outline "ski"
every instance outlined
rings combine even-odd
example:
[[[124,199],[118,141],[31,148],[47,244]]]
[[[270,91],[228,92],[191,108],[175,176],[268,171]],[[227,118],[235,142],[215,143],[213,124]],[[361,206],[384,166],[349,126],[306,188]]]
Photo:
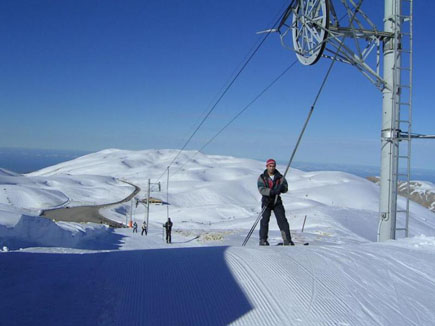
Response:
[[[305,246],[308,246],[309,244],[309,242],[301,243],[299,243],[295,242],[295,245],[301,245],[301,244]],[[285,245],[281,242],[279,243],[277,243],[276,246],[283,246]]]

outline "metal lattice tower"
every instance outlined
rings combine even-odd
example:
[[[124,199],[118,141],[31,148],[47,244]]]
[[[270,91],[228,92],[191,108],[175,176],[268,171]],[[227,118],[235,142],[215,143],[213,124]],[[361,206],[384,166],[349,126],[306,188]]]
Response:
[[[333,0],[295,0],[287,9],[277,29],[268,31],[280,33],[282,44],[295,52],[300,62],[305,65],[315,64],[321,57],[328,58],[354,66],[370,80],[383,94],[381,142],[380,202],[379,215],[378,242],[396,238],[396,231],[403,231],[408,237],[409,223],[409,206],[411,163],[411,138],[434,138],[434,136],[412,135],[412,84],[413,8],[413,0],[385,0],[384,24],[383,29],[378,28],[362,9],[363,0],[336,0],[336,3],[341,3],[341,16],[334,6]],[[397,199],[399,184],[406,192],[406,207],[397,210]],[[285,41],[292,34],[292,46]],[[376,53],[375,59],[371,59],[371,53]],[[347,18],[343,24],[343,18]]]

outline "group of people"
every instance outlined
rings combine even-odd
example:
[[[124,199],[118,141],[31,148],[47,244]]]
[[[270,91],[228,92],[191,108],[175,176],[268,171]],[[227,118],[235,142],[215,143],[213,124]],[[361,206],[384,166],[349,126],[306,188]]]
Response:
[[[142,225],[142,230],[141,235],[143,236],[145,232],[145,236],[146,235],[148,230],[146,221],[144,221]],[[137,233],[138,231],[138,225],[136,221],[133,224],[133,233]]]
[[[262,217],[260,223],[259,237],[260,236],[259,246],[269,246],[268,238],[269,224],[271,213],[273,211],[279,227],[283,241],[282,245],[294,245],[291,236],[289,224],[285,215],[285,211],[280,194],[288,192],[288,184],[285,178],[276,168],[276,162],[273,158],[266,161],[266,168],[262,174],[258,177],[257,184],[258,190],[262,196],[261,204],[262,210]],[[163,227],[166,231],[166,243],[171,243],[171,233],[173,224],[170,218],[163,225]],[[147,235],[148,227],[145,220],[142,225],[142,230],[141,235]],[[137,233],[138,224],[134,221],[133,228],[133,233]]]
[[[165,228],[166,234],[166,243],[171,243],[171,235],[173,223],[169,217],[168,220],[163,225],[164,230]],[[146,221],[144,221],[142,225],[142,229],[141,236],[145,235],[143,234],[147,235],[148,229],[148,227]],[[138,233],[138,225],[136,221],[133,224],[133,233]]]

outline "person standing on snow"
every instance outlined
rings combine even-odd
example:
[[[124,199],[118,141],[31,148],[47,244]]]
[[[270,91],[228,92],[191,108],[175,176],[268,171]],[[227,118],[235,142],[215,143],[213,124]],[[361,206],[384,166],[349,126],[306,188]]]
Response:
[[[142,225],[142,230],[141,234],[143,237],[144,232],[146,236],[147,234],[147,224],[145,220]]]
[[[133,224],[133,233],[137,233],[138,231],[137,229],[138,227],[136,220]]]
[[[171,243],[171,233],[173,224],[170,218],[168,218],[167,222],[164,224],[163,225],[166,231],[166,243]]]
[[[260,224],[260,246],[268,246],[269,244],[267,240],[268,238],[269,223],[272,209],[273,210],[283,239],[283,245],[294,245],[291,237],[289,225],[285,215],[285,210],[281,199],[280,194],[288,192],[288,184],[286,180],[276,168],[276,161],[270,158],[266,163],[266,170],[259,177],[257,183],[258,189],[262,197],[262,208],[264,210]]]

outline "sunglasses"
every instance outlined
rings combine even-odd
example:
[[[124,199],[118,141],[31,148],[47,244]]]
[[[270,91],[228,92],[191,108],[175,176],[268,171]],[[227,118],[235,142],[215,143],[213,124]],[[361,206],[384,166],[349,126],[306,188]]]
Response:
[[[269,165],[266,166],[268,167],[275,167],[277,166],[273,164],[269,164]]]

